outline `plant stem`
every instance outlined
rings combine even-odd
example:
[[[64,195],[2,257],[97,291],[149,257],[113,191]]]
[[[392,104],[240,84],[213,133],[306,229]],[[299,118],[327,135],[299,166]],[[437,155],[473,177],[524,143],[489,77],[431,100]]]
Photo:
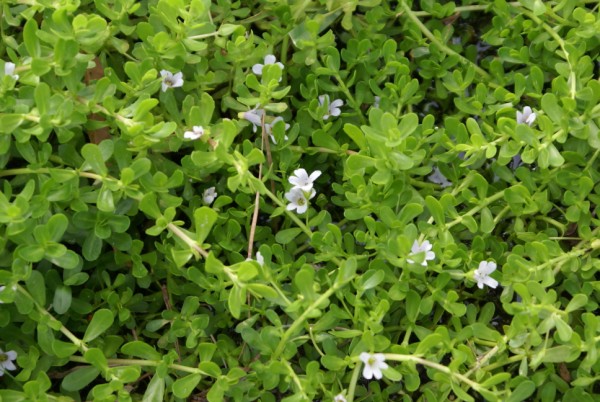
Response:
[[[59,330],[75,345],[84,353],[87,352],[88,348],[83,341],[76,336],[68,329],[58,320],[44,308],[37,303],[37,302],[26,289],[19,285],[18,285],[18,291],[32,301],[38,312],[48,317],[54,323],[60,325]]]
[[[163,363],[160,361],[146,360],[136,359],[107,359],[108,366],[133,366],[156,367]],[[190,373],[195,374],[199,374],[210,377],[210,375],[202,370],[197,368],[191,367],[186,366],[178,364],[169,364],[167,367],[173,370],[181,371]],[[89,363],[84,357],[80,356],[71,356],[68,360],[79,363]]]
[[[349,402],[353,402],[354,395],[356,386],[358,379],[362,362],[358,361],[355,366],[351,379],[349,389],[348,387],[347,401]]]
[[[456,56],[464,65],[472,65],[477,73],[486,81],[489,86],[494,87],[498,85],[491,82],[492,78],[487,72],[468,59],[450,48],[443,43],[424,25],[410,8],[403,0],[399,3],[409,18],[418,26],[421,31],[429,40],[440,48],[440,50],[450,56]]]
[[[478,392],[482,388],[480,384],[473,381],[468,378],[460,373],[454,372],[446,366],[415,356],[411,355],[393,354],[384,354],[386,360],[398,361],[403,362],[411,362],[435,369],[439,371],[443,372],[466,384]]]
[[[296,319],[283,335],[272,356],[271,360],[276,360],[280,356],[284,349],[290,337],[291,337],[313,312],[316,308],[334,294],[340,287],[344,285],[343,283],[335,282],[334,283],[331,288],[330,288],[319,297],[305,310],[301,316]]]

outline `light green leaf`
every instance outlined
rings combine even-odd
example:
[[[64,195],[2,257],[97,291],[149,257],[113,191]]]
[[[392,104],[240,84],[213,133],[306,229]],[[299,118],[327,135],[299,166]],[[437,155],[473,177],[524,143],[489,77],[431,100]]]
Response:
[[[99,336],[107,330],[113,323],[114,319],[114,315],[110,310],[106,309],[101,309],[96,311],[91,320],[85,332],[83,339],[84,342],[89,342]]]

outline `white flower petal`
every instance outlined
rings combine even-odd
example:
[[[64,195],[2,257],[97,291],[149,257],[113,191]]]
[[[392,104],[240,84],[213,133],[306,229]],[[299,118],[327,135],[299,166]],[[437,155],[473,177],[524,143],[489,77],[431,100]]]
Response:
[[[330,103],[330,106],[334,108],[338,108],[344,105],[344,104],[343,100],[339,99],[337,99]]]
[[[270,65],[275,63],[276,62],[276,58],[274,55],[268,54],[270,55],[265,56],[264,60],[264,64],[266,65]]]
[[[339,394],[334,397],[333,402],[347,402],[347,401],[343,394]]]
[[[369,364],[365,364],[364,368],[363,369],[363,377],[368,380],[372,379],[374,375],[374,372],[372,368]]]
[[[261,64],[256,64],[252,66],[252,70],[255,75],[262,75],[263,67],[265,67]]]
[[[312,173],[311,174],[308,178],[309,181],[314,182],[322,173],[321,171],[317,170]]]
[[[264,266],[264,258],[260,252],[257,252],[256,255],[256,261],[260,264],[258,265]]]
[[[483,278],[482,283],[490,287],[496,289],[499,283],[496,279],[495,279],[491,277],[488,276]]]

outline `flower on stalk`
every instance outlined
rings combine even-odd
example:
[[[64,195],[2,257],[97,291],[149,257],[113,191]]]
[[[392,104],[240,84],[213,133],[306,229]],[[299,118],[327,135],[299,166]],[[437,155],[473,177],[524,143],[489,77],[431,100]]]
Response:
[[[333,402],[347,402],[345,396],[341,393],[334,397]]]
[[[416,239],[412,245],[410,257],[416,254],[425,252],[425,257],[421,265],[423,266],[427,266],[427,261],[435,259],[435,254],[432,250],[432,244],[426,240],[422,243],[419,243]],[[415,261],[407,257],[407,262],[412,263],[416,262]]]
[[[216,187],[210,187],[203,192],[203,201],[208,205],[212,204],[212,202],[216,199],[218,194],[216,193],[215,188]]]
[[[201,138],[204,133],[204,130],[202,126],[193,126],[192,131],[186,131],[184,134],[184,138],[190,140],[197,140],[197,139]]]
[[[319,99],[319,104],[322,106],[326,104],[328,107],[328,111],[323,117],[324,120],[326,120],[331,116],[339,116],[341,113],[340,107],[345,103],[340,99],[336,99],[330,103],[329,95],[325,94],[326,95],[320,95],[318,99]]]
[[[490,287],[495,289],[498,285],[498,281],[488,275],[492,273],[496,270],[497,266],[495,262],[482,261],[479,265],[478,269],[475,270],[473,277],[477,282],[477,286],[482,290],[485,284]]]
[[[388,367],[387,363],[385,363],[385,358],[384,354],[380,353],[371,354],[364,352],[359,355],[360,360],[364,363],[363,373],[363,377],[368,380],[372,379],[373,377],[379,381],[383,376],[381,370],[387,369]]]
[[[313,182],[321,175],[321,171],[317,170],[309,175],[305,169],[296,169],[293,175],[289,177],[288,181],[295,187],[293,188],[298,188],[305,192],[311,191],[313,187]]]
[[[525,106],[527,107],[524,107],[523,112],[516,111],[516,120],[518,124],[526,124],[530,126],[533,124],[536,119],[536,115],[529,106]]]
[[[161,84],[163,92],[168,91],[166,90],[170,88],[181,87],[184,82],[183,77],[181,72],[174,74],[167,70],[160,70],[160,74],[162,78],[162,84]]]
[[[308,208],[308,200],[314,197],[316,193],[314,189],[311,189],[310,194],[309,192],[305,192],[300,188],[295,187],[285,194],[285,196],[290,202],[287,206],[287,210],[297,210],[297,213],[302,214],[306,212]],[[308,198],[306,197],[308,193]]]
[[[266,55],[264,59],[264,64],[260,64],[258,63],[254,65],[253,64],[252,70],[254,74],[258,75],[262,75],[263,69],[265,65],[271,65],[275,64],[279,66],[282,70],[284,69],[284,65],[280,62],[275,61],[277,60],[275,56],[273,55]]]
[[[435,184],[438,184],[443,188],[447,187],[452,185],[452,181],[451,183],[441,172],[437,166],[433,168],[433,173],[429,176],[428,177],[429,181],[430,181]]]
[[[5,76],[11,76],[14,80],[18,80],[19,79],[19,75],[17,74],[15,74],[15,70],[16,66],[14,63],[10,62],[6,62],[4,68],[4,72]]]
[[[17,353],[14,351],[2,352],[4,351],[0,350],[0,376],[4,376],[3,375],[6,370],[13,370],[17,369],[13,362],[17,357]]]

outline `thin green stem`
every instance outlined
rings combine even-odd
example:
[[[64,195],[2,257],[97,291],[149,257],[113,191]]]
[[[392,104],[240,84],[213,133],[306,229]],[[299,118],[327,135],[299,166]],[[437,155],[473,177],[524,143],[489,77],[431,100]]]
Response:
[[[172,223],[168,223],[167,228],[171,232],[194,250],[205,258],[208,256],[208,252],[203,249],[195,240],[190,237],[178,227]],[[33,169],[27,168],[18,168],[14,169],[0,170],[0,177],[21,175],[30,174],[50,174],[52,169],[46,168]],[[104,176],[88,172],[82,172],[78,170],[54,168],[52,170],[64,172],[72,172],[74,176],[83,177],[103,182],[111,180],[118,181],[118,179],[108,176]],[[129,198],[140,201],[140,197],[129,196]]]
[[[356,364],[351,378],[350,385],[348,389],[347,400],[349,402],[353,402],[354,396],[355,391],[362,364],[359,360]]]
[[[453,221],[446,224],[446,228],[450,228],[462,222],[463,218],[466,216],[472,216],[495,201],[504,197],[505,190],[503,190],[487,198],[480,204],[470,210],[466,213],[458,217]]]
[[[265,193],[274,203],[280,207],[284,208],[286,213],[298,226],[309,238],[312,238],[313,233],[296,215],[296,214],[291,211],[287,210],[286,205],[274,194],[265,187],[264,189]]]
[[[320,305],[330,298],[334,293],[342,287],[345,283],[334,282],[333,286],[330,288],[314,301],[292,324],[283,335],[272,356],[272,360],[276,360],[282,353],[291,336],[294,335],[299,328],[317,308]]]
[[[453,371],[448,367],[435,362],[434,362],[411,355],[393,354],[384,354],[386,360],[398,361],[403,362],[411,362],[435,369],[439,371],[447,374],[459,381],[463,382],[473,389],[477,391],[481,390],[483,388],[480,384],[473,381],[467,377],[459,373]]]
[[[336,73],[335,77],[338,82],[340,87],[342,91],[345,95],[347,97],[348,103],[355,111],[363,124],[366,124],[366,119],[365,121],[364,113],[361,111],[360,106],[356,101],[354,97],[346,85],[344,81],[338,73]]]
[[[575,69],[571,62],[569,57],[569,53],[566,48],[565,42],[555,30],[531,12],[521,7],[521,12],[536,23],[536,24],[541,25],[544,30],[558,43],[564,55],[563,58],[567,63],[569,67],[569,77],[568,81],[570,85],[570,94],[572,99],[575,99],[577,85],[576,84],[576,78]]]
[[[136,359],[107,359],[107,364],[110,366],[132,366],[155,367],[159,366],[163,361],[144,360]],[[167,367],[173,370],[186,372],[194,374],[200,374],[208,377],[210,375],[202,370],[198,368],[191,367],[185,366],[178,364],[169,364]],[[80,363],[89,363],[84,357],[80,356],[71,356],[69,359],[70,361]]]
[[[459,14],[476,11],[487,11],[491,7],[492,3],[491,2],[487,4],[477,5],[458,6],[454,8],[454,13],[459,13]],[[547,7],[547,13],[554,18],[555,18],[562,23],[570,25],[574,25],[574,24],[557,15],[551,8]],[[432,16],[432,13],[425,11],[414,11],[415,16],[420,17],[428,17]],[[520,7],[523,5],[519,2],[518,1],[506,3],[510,6],[515,7]],[[597,0],[586,0],[582,2],[585,4],[597,4]],[[556,2],[545,2],[546,5],[559,4]],[[395,15],[398,17],[402,15],[402,12]]]
[[[40,313],[46,316],[54,323],[60,325],[59,330],[62,333],[76,346],[84,353],[87,352],[88,348],[83,341],[76,336],[68,329],[58,320],[37,302],[26,289],[19,285],[18,285],[18,291],[30,300],[34,305],[38,311]]]
[[[293,381],[296,385],[299,391],[303,398],[302,400],[309,400],[308,396],[304,390],[304,389],[300,380],[291,366],[288,361],[284,360],[282,362],[287,369]]]
[[[508,358],[499,362],[494,363],[484,367],[481,369],[489,372],[493,372],[496,369],[500,367],[517,362],[518,362],[526,358],[526,355],[516,355]]]
[[[456,56],[464,65],[472,65],[477,73],[492,87],[498,87],[498,85],[491,82],[492,78],[487,72],[465,57],[450,48],[439,40],[420,20],[405,2],[401,0],[400,4],[407,16],[418,26],[421,31],[429,40],[440,48],[440,50],[450,56]]]
[[[203,249],[196,241],[191,238],[186,234],[177,226],[172,223],[168,223],[167,227],[172,233],[178,237],[188,245],[192,249],[197,252],[205,258],[209,257],[208,256],[208,252]]]

